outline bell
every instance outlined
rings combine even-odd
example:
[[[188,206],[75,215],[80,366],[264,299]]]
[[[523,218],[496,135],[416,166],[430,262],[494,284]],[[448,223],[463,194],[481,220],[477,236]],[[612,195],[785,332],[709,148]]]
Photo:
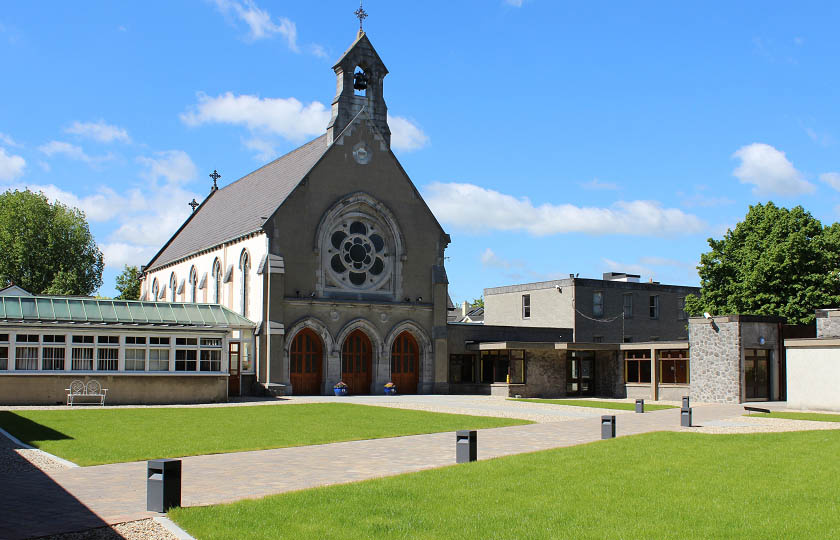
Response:
[[[362,91],[367,89],[368,82],[366,74],[363,72],[358,72],[354,74],[354,89]]]

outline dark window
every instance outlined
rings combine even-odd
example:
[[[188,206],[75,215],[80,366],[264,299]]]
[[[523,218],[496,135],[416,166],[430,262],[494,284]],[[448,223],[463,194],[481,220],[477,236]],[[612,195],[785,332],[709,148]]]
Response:
[[[100,344],[111,344],[118,345],[119,343],[119,336],[98,336],[97,342]]]
[[[475,371],[476,359],[474,354],[450,354],[450,383],[475,383]]]
[[[649,350],[625,351],[625,371],[627,383],[651,383],[651,369],[650,354]]]
[[[626,320],[633,317],[633,294],[625,294],[623,297],[623,315]]]
[[[668,384],[689,384],[688,350],[672,350],[670,351],[662,351],[659,353],[660,371],[660,382]]]
[[[522,296],[522,318],[526,319],[530,318],[531,314],[530,296],[531,295],[527,294]]]
[[[65,343],[66,336],[62,335],[43,335],[42,338],[43,343]]]
[[[98,357],[97,370],[102,371],[116,371],[118,368],[119,348],[98,348]]]
[[[65,362],[65,349],[62,347],[43,347],[42,354],[42,370],[64,370]]]
[[[94,344],[94,336],[84,335],[73,335],[72,338],[72,343],[89,344]]]
[[[8,347],[0,347],[0,370],[8,370]]]
[[[510,377],[509,383],[525,383],[525,358],[524,351],[520,350],[506,351],[508,350],[501,350],[499,351],[481,351],[481,357],[480,372],[481,382],[487,384],[508,382],[508,377]]]
[[[221,350],[217,349],[209,350],[202,350],[201,352],[200,371],[221,371]],[[176,362],[176,371],[177,369],[177,360]]]
[[[8,334],[0,334],[0,342],[8,342],[9,340]]]
[[[659,317],[659,296],[655,295],[651,295],[649,302],[649,317],[655,319]]]
[[[146,343],[146,337],[126,336],[125,341],[127,345],[145,345]]]
[[[170,343],[170,338],[168,337],[150,337],[149,340],[150,345],[169,345]]]
[[[39,343],[39,335],[35,334],[17,334],[16,339],[16,343]]]
[[[181,346],[197,346],[198,342],[197,338],[176,338],[176,345]]]
[[[175,352],[175,371],[197,371],[197,350],[193,350],[177,349]]]
[[[593,316],[598,317],[603,317],[604,313],[604,293],[601,291],[597,291],[593,293]]]

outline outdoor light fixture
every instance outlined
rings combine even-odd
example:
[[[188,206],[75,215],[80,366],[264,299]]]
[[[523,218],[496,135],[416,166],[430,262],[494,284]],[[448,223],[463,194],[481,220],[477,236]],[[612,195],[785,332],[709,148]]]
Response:
[[[764,345],[765,343],[765,338],[762,336],[760,336],[758,341],[760,345]]]

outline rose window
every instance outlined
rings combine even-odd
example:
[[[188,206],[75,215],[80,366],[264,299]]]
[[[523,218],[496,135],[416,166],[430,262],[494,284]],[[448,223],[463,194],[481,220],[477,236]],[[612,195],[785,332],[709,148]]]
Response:
[[[353,221],[349,226],[345,225],[331,234],[330,241],[335,251],[330,260],[330,266],[333,272],[343,281],[348,281],[356,287],[361,287],[368,283],[376,281],[385,271],[385,242],[382,236],[374,231],[374,226],[366,224],[360,221]]]

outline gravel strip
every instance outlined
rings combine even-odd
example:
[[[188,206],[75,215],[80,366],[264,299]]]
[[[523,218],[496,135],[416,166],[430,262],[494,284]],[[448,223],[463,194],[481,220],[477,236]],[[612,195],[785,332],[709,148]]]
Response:
[[[31,471],[33,467],[37,468],[44,472],[63,470],[69,467],[65,464],[53,459],[45,453],[36,449],[27,449],[19,447],[4,435],[0,434],[0,474],[6,475]]]
[[[92,529],[85,531],[41,537],[37,540],[146,540],[178,540],[176,536],[171,533],[159,523],[150,518],[147,519],[123,523],[111,526]]]
[[[761,433],[818,430],[835,430],[840,429],[840,422],[829,422],[798,420],[775,418],[742,416],[738,418],[716,421],[712,425],[690,428],[692,432],[715,434],[728,434]]]

